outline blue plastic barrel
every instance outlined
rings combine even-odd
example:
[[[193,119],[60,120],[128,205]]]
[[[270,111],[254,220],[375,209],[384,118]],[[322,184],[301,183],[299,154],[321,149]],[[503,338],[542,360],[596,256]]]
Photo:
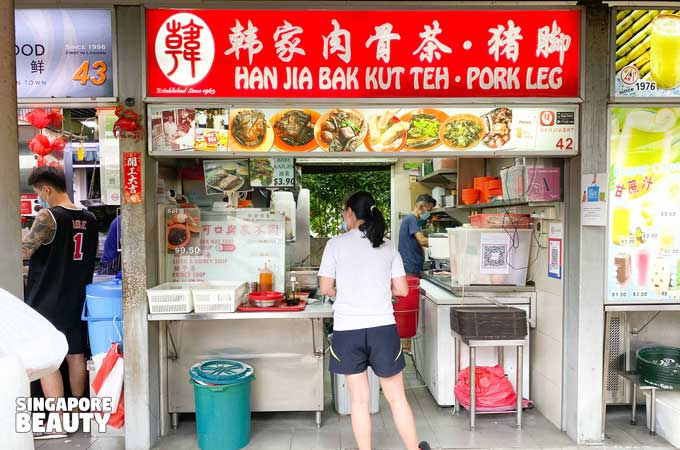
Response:
[[[88,322],[88,334],[91,351],[93,355],[100,353],[106,353],[114,342],[119,343],[123,349],[123,332],[122,283],[120,279],[113,280],[90,284],[86,288],[86,300],[83,306],[81,320]]]
[[[123,315],[122,300],[122,282],[119,278],[107,281],[93,283],[86,286],[86,296],[87,308],[90,318],[96,319],[101,318],[115,318],[122,319]]]
[[[250,406],[251,384],[254,378],[254,372],[251,366],[237,361],[227,360],[210,360],[194,365],[189,372],[194,389],[197,433],[199,449],[204,450],[238,450],[246,447],[250,439],[250,420],[251,410]]]

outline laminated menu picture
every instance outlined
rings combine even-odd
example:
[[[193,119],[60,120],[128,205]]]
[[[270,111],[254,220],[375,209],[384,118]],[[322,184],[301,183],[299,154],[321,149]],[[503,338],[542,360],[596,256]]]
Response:
[[[198,151],[227,151],[229,121],[227,108],[197,108],[195,118],[195,142],[194,149]]]
[[[173,151],[192,150],[194,147],[194,138],[195,134],[194,130],[195,110],[187,108],[180,108],[152,112],[152,151]]]
[[[204,162],[204,174],[206,190],[206,195],[223,195],[228,194],[249,188],[250,173],[249,160],[208,160]]]
[[[680,97],[680,12],[678,8],[674,10],[619,10],[616,16],[615,95],[622,97]]]
[[[608,290],[610,303],[629,302],[639,303],[680,300],[680,139],[680,109],[662,108],[614,108],[612,112],[610,146],[611,150],[609,189]]]
[[[201,254],[201,229],[200,208],[190,208],[168,207],[165,214],[166,222],[166,250],[168,254],[185,255],[197,255]]]

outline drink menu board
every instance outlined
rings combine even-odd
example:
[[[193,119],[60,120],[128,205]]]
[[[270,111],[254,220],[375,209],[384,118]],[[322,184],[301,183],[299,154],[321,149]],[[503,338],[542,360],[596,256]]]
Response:
[[[680,108],[613,108],[611,112],[610,161],[610,195],[608,254],[608,303],[647,303],[680,302]]]
[[[490,107],[452,108],[430,107],[349,108],[344,107],[272,109],[240,108],[229,109],[216,107],[204,109],[182,107],[150,106],[151,128],[150,152],[213,151],[226,151],[236,153],[347,153],[362,152],[375,154],[400,152],[459,151],[493,152],[516,151],[578,153],[578,107],[574,105],[546,107]],[[200,123],[204,114],[207,118],[205,124]],[[217,144],[205,146],[208,141]]]
[[[615,97],[680,97],[680,3],[675,9],[661,10],[620,10],[616,12],[615,55]]]
[[[285,281],[285,219],[283,215],[259,209],[248,209],[217,212],[202,209],[200,216],[201,231],[200,241],[196,246],[200,251],[167,252],[166,279],[170,281],[188,282],[195,281],[228,281],[239,282],[258,281],[259,273],[266,264],[273,273],[274,290],[283,292]]]

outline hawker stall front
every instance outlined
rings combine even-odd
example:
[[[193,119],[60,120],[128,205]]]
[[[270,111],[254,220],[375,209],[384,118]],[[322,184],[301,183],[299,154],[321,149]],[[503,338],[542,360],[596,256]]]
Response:
[[[644,411],[647,415],[646,424],[651,434],[657,433],[676,447],[680,445],[677,423],[680,418],[680,405],[676,391],[680,386],[678,363],[680,359],[680,336],[677,325],[680,312],[680,181],[680,111],[678,104],[680,93],[680,12],[675,4],[669,9],[644,4],[644,9],[614,5],[611,11],[612,30],[610,45],[614,67],[611,71],[608,138],[609,144],[608,158],[609,178],[604,186],[611,199],[607,220],[606,265],[604,387],[605,410],[608,417],[622,405],[631,406],[631,422],[645,424]]]
[[[252,411],[311,411],[323,425],[325,358],[334,300],[317,295],[317,265],[326,239],[340,233],[342,197],[352,186],[378,186],[367,182],[387,173],[383,192],[373,192],[389,220],[390,237],[397,246],[402,221],[414,213],[421,219],[419,241],[426,261],[420,268],[420,297],[414,307],[396,319],[417,371],[435,402],[443,408],[461,404],[470,410],[470,425],[475,429],[475,399],[453,393],[461,370],[469,365],[499,367],[520,394],[510,405],[495,405],[516,415],[520,428],[522,407],[532,404],[558,429],[566,429],[564,397],[564,257],[567,216],[564,189],[571,157],[578,156],[582,57],[581,8],[565,7],[538,10],[493,8],[453,9],[432,3],[415,10],[362,5],[362,9],[228,10],[146,9],[146,124],[148,128],[148,155],[123,150],[125,210],[146,212],[145,249],[149,284],[147,325],[135,314],[126,333],[149,331],[150,367],[159,367],[161,431],[177,426],[182,413],[195,413],[193,388],[189,381],[189,368],[204,360],[225,359],[245,362],[255,369],[251,400]],[[491,313],[497,335],[469,334],[452,319],[486,318]],[[417,212],[424,194],[435,198],[424,202],[431,219]],[[145,298],[135,291],[126,303],[136,304]]]

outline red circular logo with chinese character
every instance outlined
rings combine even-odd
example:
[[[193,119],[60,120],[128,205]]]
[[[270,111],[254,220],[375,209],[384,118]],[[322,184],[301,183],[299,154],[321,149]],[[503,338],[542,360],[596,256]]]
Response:
[[[623,68],[620,73],[620,78],[622,82],[626,85],[634,85],[638,81],[640,77],[640,73],[638,68],[634,65],[630,65]]]
[[[215,54],[215,46],[213,36],[207,24],[198,16],[188,13],[178,13],[168,18],[161,26],[156,37],[155,46],[156,60],[163,73],[175,84],[185,86],[191,86],[201,81],[209,72],[213,63]]]

